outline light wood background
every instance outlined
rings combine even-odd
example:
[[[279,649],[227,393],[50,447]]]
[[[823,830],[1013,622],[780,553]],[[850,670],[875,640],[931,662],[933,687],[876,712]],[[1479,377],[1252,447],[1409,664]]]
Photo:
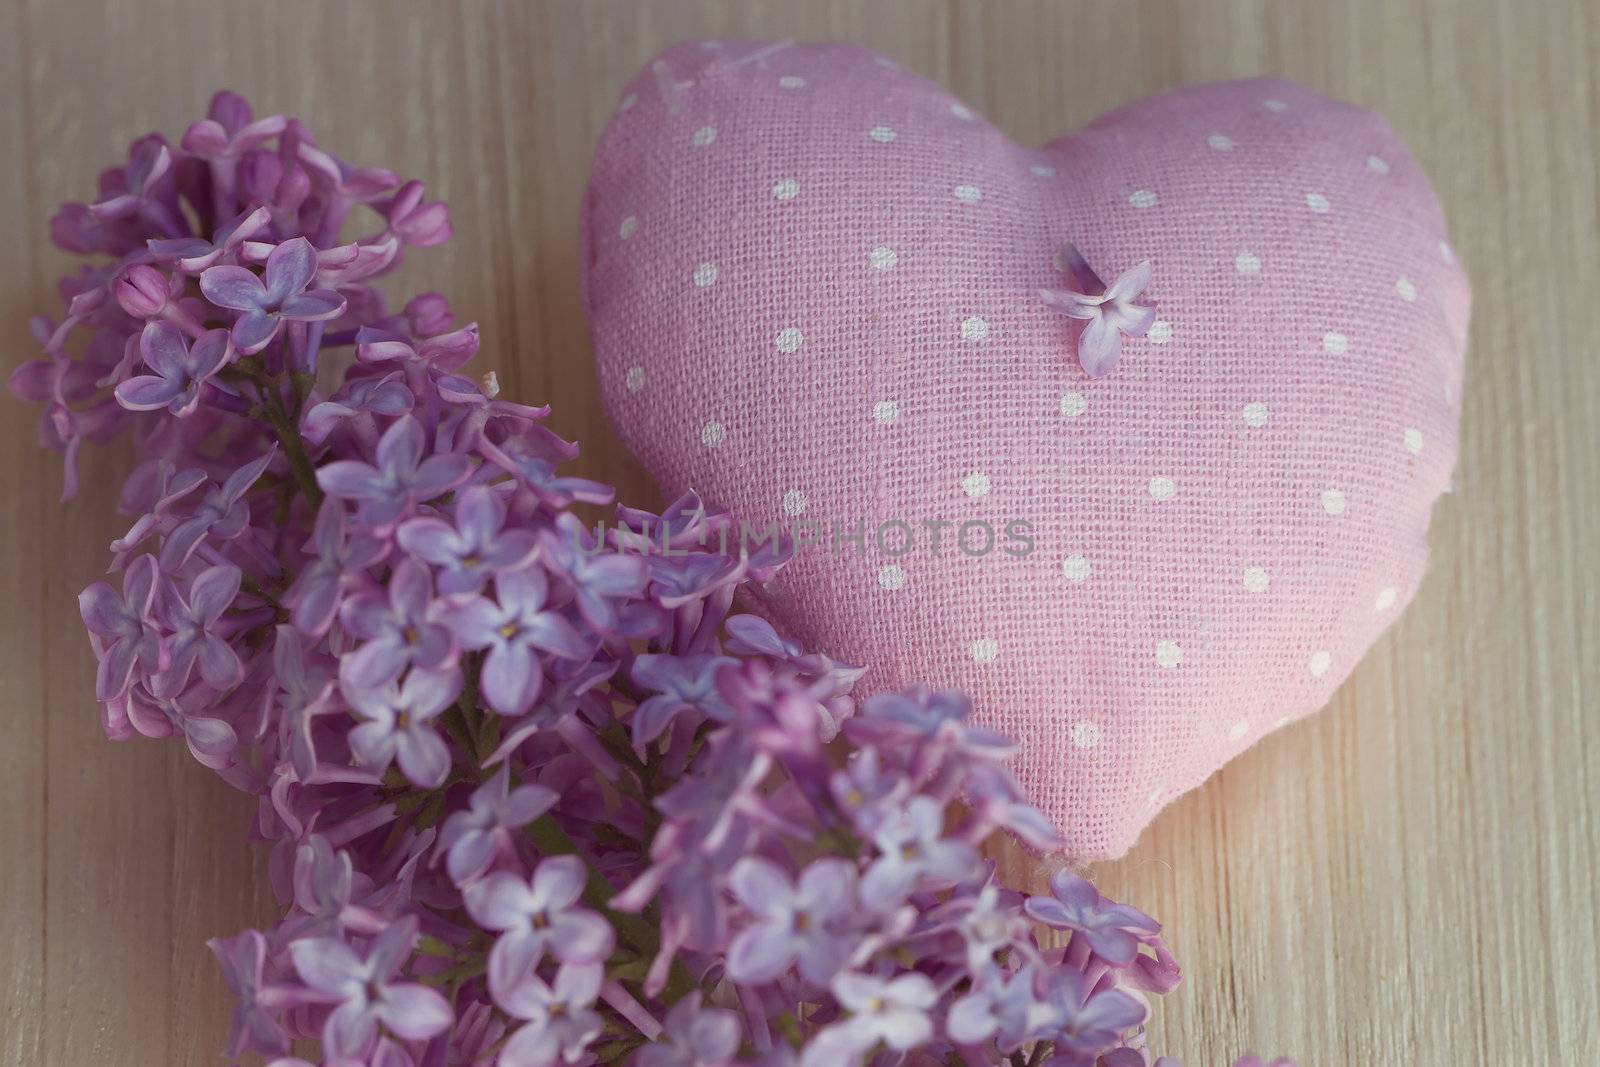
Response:
[[[452,204],[457,241],[413,258],[397,285],[440,288],[484,328],[486,357],[513,398],[556,403],[555,428],[586,443],[583,473],[618,482],[633,501],[653,494],[602,422],[577,296],[576,211],[593,143],[626,78],[655,51],[683,37],[845,38],[866,44],[951,87],[1020,140],[1039,142],[1120,102],[1187,82],[1275,72],[1384,112],[1434,177],[1477,290],[1458,487],[1435,511],[1433,571],[1413,606],[1319,717],[1270,737],[1161,817],[1132,856],[1098,872],[1105,889],[1165,919],[1188,979],[1155,1013],[1153,1043],[1205,1066],[1241,1049],[1298,1054],[1303,1064],[1600,1064],[1596,867],[1600,852],[1600,714],[1600,239],[1596,154],[1600,149],[1600,8],[1591,0],[1465,0],[1306,2],[637,2],[478,3],[0,0],[0,331],[8,367],[30,356],[27,316],[57,310],[52,281],[67,261],[47,244],[46,221],[58,199],[87,197],[98,171],[148,128],[178,134],[220,85],[244,91],[263,110],[300,114],[342,155],[423,177]],[[260,853],[245,841],[252,808],[171,743],[108,744],[97,732],[91,665],[73,596],[105,567],[105,543],[122,529],[109,506],[128,456],[87,452],[80,500],[57,506],[58,463],[34,450],[33,414],[0,399],[0,985],[0,1061],[18,1067],[216,1064],[231,1004],[203,942],[273,915]]]

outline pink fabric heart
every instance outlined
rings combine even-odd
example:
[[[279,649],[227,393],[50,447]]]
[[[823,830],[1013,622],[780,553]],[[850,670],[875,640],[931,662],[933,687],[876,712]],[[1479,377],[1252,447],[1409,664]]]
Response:
[[[859,47],[704,43],[674,47],[631,84],[598,149],[583,216],[585,295],[606,407],[619,432],[670,496],[692,486],[758,530],[779,522],[812,545],[762,593],[762,609],[810,645],[869,667],[867,690],[920,683],[969,690],[985,722],[1022,738],[1018,770],[1036,802],[1064,825],[1072,854],[1085,858],[1120,855],[1158,810],[1272,729],[1319,708],[1414,591],[1425,565],[1428,512],[1452,476],[1469,296],[1428,181],[1380,118],[1282,81],[1256,80],[1181,89],[1118,109],[1038,150],[1016,145],[938,87]],[[1106,377],[1090,378],[1078,361],[1087,323],[1056,312],[1040,290],[1083,291],[1057,255],[1069,243],[1107,280],[1150,262],[1149,288],[1102,312],[1121,355]],[[1103,334],[1087,352],[1090,373],[1106,370]]]

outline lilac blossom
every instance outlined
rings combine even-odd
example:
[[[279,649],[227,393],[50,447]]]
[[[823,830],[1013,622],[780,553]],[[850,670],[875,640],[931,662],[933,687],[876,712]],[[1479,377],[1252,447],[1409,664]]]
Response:
[[[538,656],[540,651],[571,658],[586,657],[590,649],[565,615],[547,608],[548,583],[540,567],[504,571],[495,578],[495,600],[477,596],[453,608],[450,623],[463,648],[486,651],[480,683],[488,704],[503,715],[523,715],[539,696],[544,679]]]
[[[520,529],[505,530],[505,506],[488,486],[475,486],[462,491],[455,506],[454,525],[436,517],[421,517],[407,521],[397,529],[397,541],[406,551],[438,568],[437,587],[442,594],[476,593],[488,578],[503,571],[516,570],[531,560],[539,545],[532,532]]]
[[[601,1031],[602,1020],[592,1007],[599,993],[603,978],[603,968],[598,964],[563,964],[558,970],[552,985],[537,977],[529,977],[498,999],[505,1011],[514,1017],[525,1021],[508,1040],[497,1063],[502,1067],[550,1067],[558,1063],[576,1063]]]
[[[336,318],[345,308],[345,299],[332,290],[307,290],[317,271],[317,252],[308,240],[301,236],[277,245],[266,259],[264,278],[244,266],[218,265],[206,268],[199,276],[199,287],[208,300],[220,307],[243,312],[232,328],[232,340],[240,352],[247,355],[256,353],[272,342],[284,321],[315,322]]]
[[[631,725],[634,744],[643,745],[656,741],[682,712],[693,711],[715,721],[726,722],[733,714],[717,691],[715,675],[719,669],[736,664],[733,658],[713,655],[675,656],[648,654],[636,657],[632,671],[633,682],[655,693],[641,702],[633,715]]]
[[[949,691],[862,692],[865,668],[833,660],[731,605],[777,575],[796,551],[785,537],[734,545],[735,517],[690,492],[659,511],[618,506],[613,526],[591,531],[571,507],[610,503],[613,490],[565,470],[578,451],[544,425],[549,409],[499,398],[494,376],[465,371],[481,340],[436,293],[391,303],[375,284],[411,250],[448,236],[448,213],[413,180],[340,158],[293,117],[256,118],[242,98],[223,92],[178,145],[147,136],[105,178],[97,203],[64,206],[50,227],[62,247],[96,258],[63,281],[61,320],[33,323],[41,355],[11,375],[12,391],[41,407],[40,441],[65,455],[68,494],[79,447],[127,432],[137,461],[118,502],[131,518],[111,547],[113,578],[80,597],[107,735],[182,738],[194,758],[252,798],[282,916],[268,928],[212,943],[238,1004],[228,1055],[262,1054],[284,1067],[546,1067],[598,1062],[654,1067],[835,1067],[866,1062],[1146,1067],[1144,995],[1171,991],[1180,974],[1156,922],[1066,874],[1028,900],[981,856],[1006,839],[1048,851],[1061,839],[1008,770],[1013,742],[978,725],[966,697]],[[1085,282],[1077,309],[1121,335],[1140,326],[1136,274],[1105,287]],[[321,1040],[304,1061],[286,1050]]]
[[[886,820],[875,832],[874,841],[880,854],[863,875],[860,891],[862,902],[871,908],[882,910],[894,906],[920,882],[929,881],[936,885],[952,885],[973,870],[976,860],[974,852],[966,843],[943,838],[944,806],[931,797],[920,795],[911,798],[903,810]]]
[[[365,720],[348,732],[349,747],[362,765],[381,772],[395,760],[409,780],[420,787],[432,789],[442,784],[450,769],[450,752],[431,722],[456,699],[462,683],[457,671],[432,670],[413,667],[402,682],[388,681],[369,688],[346,686],[343,692],[357,714]]]
[[[341,660],[340,678],[353,689],[367,689],[390,682],[409,666],[436,673],[455,666],[457,650],[450,628],[442,621],[446,608],[433,598],[432,579],[426,566],[408,558],[394,567],[387,591],[372,589],[356,594],[344,601],[339,614],[343,626],[351,635],[366,642]]]
[[[733,1063],[742,1037],[742,1028],[736,1014],[730,1010],[702,1007],[702,995],[697,991],[677,1003],[666,1017],[661,1040],[641,1049],[634,1061],[635,1067],[721,1067]]]
[[[137,412],[166,408],[173,414],[181,417],[191,415],[199,405],[201,390],[226,362],[229,354],[227,331],[209,330],[191,346],[177,328],[165,322],[150,322],[144,329],[139,341],[141,357],[154,374],[129,378],[116,387],[115,395],[122,406]]]
[[[1053,897],[1035,896],[1026,900],[1025,909],[1029,917],[1055,929],[1070,930],[1082,935],[1095,953],[1110,963],[1122,965],[1132,962],[1142,940],[1160,932],[1160,925],[1137,909],[1106,900],[1090,883],[1065,869],[1053,875],[1050,881]]]
[[[491,988],[501,996],[523,978],[548,953],[565,964],[602,963],[613,948],[613,929],[599,914],[576,905],[585,887],[586,873],[584,862],[576,856],[553,856],[542,861],[529,880],[501,871],[471,885],[462,894],[468,913],[485,929],[500,932],[488,957],[488,976]]]
[[[850,918],[855,909],[856,870],[842,859],[825,858],[812,862],[795,885],[781,868],[761,857],[746,857],[735,866],[729,876],[729,889],[754,920],[729,944],[728,971],[736,981],[758,984],[774,980],[797,961],[801,975],[816,985],[826,985],[847,958],[851,949]]]
[[[220,691],[229,689],[243,677],[244,668],[236,652],[224,637],[216,631],[218,621],[237,596],[243,575],[238,568],[228,564],[218,564],[195,575],[186,594],[181,594],[170,580],[162,582],[156,604],[157,615],[169,631],[167,668],[152,680],[152,691],[158,695],[174,695],[183,689],[196,667],[207,684]]]
[[[513,833],[549,810],[559,797],[553,790],[534,784],[524,784],[511,789],[508,766],[502,764],[489,780],[472,793],[466,809],[455,812],[445,822],[441,830],[438,847],[445,853],[447,873],[459,887],[470,884],[487,871],[497,857],[515,857]]]
[[[329,495],[361,502],[363,523],[377,530],[384,530],[419,502],[434,498],[457,486],[472,473],[468,457],[453,452],[425,457],[426,440],[422,424],[408,414],[396,420],[378,441],[374,465],[358,460],[338,460],[318,469],[317,482]]]
[[[394,981],[417,935],[418,922],[411,918],[395,922],[380,934],[363,956],[344,941],[328,938],[313,938],[294,941],[289,948],[296,971],[309,989],[323,1001],[336,1005],[322,1028],[323,1053],[332,1056],[361,1056],[377,1038],[380,1024],[402,1038],[424,1039],[447,1030],[454,1015],[449,1004],[438,992],[420,984]]]
[[[1148,287],[1152,276],[1151,263],[1145,261],[1122,273],[1107,287],[1074,245],[1068,244],[1060,255],[1061,268],[1069,275],[1071,287],[1063,289],[1040,289],[1039,296],[1046,306],[1068,317],[1086,321],[1078,342],[1079,361],[1085,373],[1092,378],[1103,377],[1111,372],[1120,358],[1123,336],[1143,337],[1155,321],[1155,307],[1135,303]]]
[[[136,665],[153,674],[164,666],[166,652],[152,614],[159,573],[154,559],[146,554],[137,558],[126,570],[121,595],[105,583],[95,583],[79,595],[80,612],[84,623],[98,646],[99,664],[96,682],[96,697],[103,702],[121,697],[131,683]]]

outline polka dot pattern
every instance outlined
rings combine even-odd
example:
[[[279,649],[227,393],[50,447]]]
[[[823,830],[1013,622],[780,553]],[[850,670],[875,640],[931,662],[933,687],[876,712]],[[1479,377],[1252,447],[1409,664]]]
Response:
[[[972,694],[979,722],[1020,737],[1017,772],[1037,804],[1067,824],[1069,850],[1080,859],[1121,853],[1152,814],[1251,743],[1320,706],[1420,582],[1428,508],[1451,478],[1466,324],[1466,285],[1423,173],[1381,124],[1284,81],[1200,86],[1120,109],[1085,136],[1062,137],[1045,150],[1015,147],[945,90],[850,46],[791,45],[763,63],[738,63],[760,46],[730,42],[713,54],[691,46],[665,58],[689,85],[671,112],[648,71],[625,89],[636,101],[614,117],[597,150],[582,259],[607,411],[666,494],[691,488],[750,522],[867,523],[864,549],[805,549],[770,585],[782,624],[832,655],[872,664],[872,686],[957,685]],[[1108,278],[1147,258],[1159,317],[1107,378],[1087,379],[1075,363],[1076,324],[1041,307],[1034,292],[1058,277],[1051,258],[1069,240]],[[915,526],[917,547],[893,557],[873,545],[872,526],[899,516]],[[1026,552],[1005,531],[1012,518],[1031,523]],[[921,519],[944,521],[937,554]]]

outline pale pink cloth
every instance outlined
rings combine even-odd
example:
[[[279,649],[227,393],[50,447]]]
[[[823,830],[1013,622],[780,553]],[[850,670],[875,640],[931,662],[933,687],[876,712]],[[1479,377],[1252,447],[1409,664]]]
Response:
[[[1083,859],[1122,854],[1157,811],[1272,729],[1319,708],[1414,592],[1424,568],[1430,506],[1452,477],[1469,294],[1428,181],[1382,119],[1281,80],[1190,87],[1132,104],[1038,150],[1018,146],[939,87],[857,46],[728,43],[679,45],[633,81],[597,150],[583,221],[586,300],[606,407],[620,434],[670,496],[691,487],[753,524],[868,525],[868,549],[811,547],[765,592],[763,609],[809,645],[869,667],[867,690],[919,684],[968,690],[984,722],[1021,737],[1020,777]],[[1064,284],[1052,258],[1070,240],[1105,279],[1149,258],[1159,319],[1147,338],[1127,341],[1114,374],[1091,382],[1076,365],[1076,323],[1043,307],[1036,290]],[[894,558],[870,543],[880,522],[911,522],[916,547]],[[978,558],[954,548],[957,523],[990,522],[997,547]],[[1013,557],[1004,526],[1013,519],[1032,523],[1033,552]],[[925,521],[949,521],[936,557]]]

